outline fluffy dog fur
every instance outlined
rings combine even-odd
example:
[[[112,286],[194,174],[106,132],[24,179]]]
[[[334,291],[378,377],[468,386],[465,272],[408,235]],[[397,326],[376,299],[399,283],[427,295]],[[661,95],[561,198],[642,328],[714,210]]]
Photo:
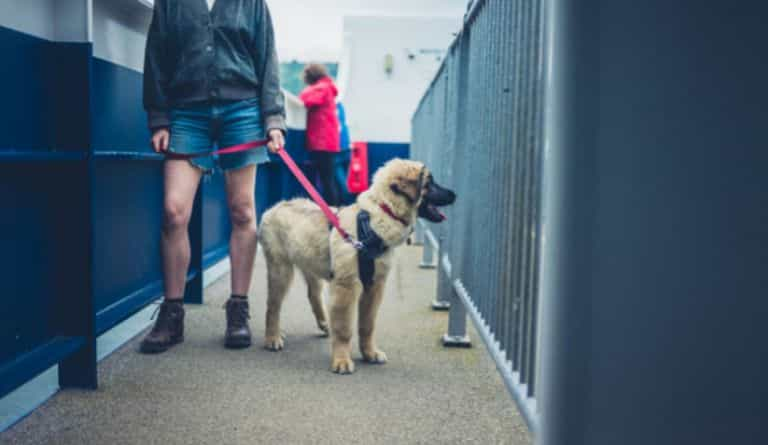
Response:
[[[363,359],[368,362],[382,364],[387,362],[387,355],[378,348],[374,338],[376,315],[382,299],[384,285],[391,265],[393,249],[402,244],[410,234],[419,213],[419,208],[428,192],[431,175],[422,163],[395,158],[376,172],[371,188],[360,195],[355,204],[340,209],[338,214],[342,228],[354,236],[357,232],[357,216],[360,209],[368,210],[372,228],[383,240],[388,247],[387,251],[375,261],[375,273],[372,285],[365,290],[359,278],[357,252],[353,246],[343,240],[336,230],[329,231],[329,224],[318,206],[306,199],[296,199],[279,203],[264,214],[260,228],[260,239],[267,262],[268,278],[268,295],[264,344],[267,349],[278,351],[284,347],[280,329],[280,309],[294,274],[294,266],[300,270],[307,284],[308,296],[319,329],[332,337],[332,353],[331,368],[335,373],[346,374],[354,372],[351,347],[355,309],[357,309],[359,344]],[[321,296],[323,281],[329,281],[331,293],[330,325]],[[379,205],[387,204],[394,214],[408,224],[403,224],[385,213]],[[456,199],[452,192],[444,191],[450,195],[449,203]]]

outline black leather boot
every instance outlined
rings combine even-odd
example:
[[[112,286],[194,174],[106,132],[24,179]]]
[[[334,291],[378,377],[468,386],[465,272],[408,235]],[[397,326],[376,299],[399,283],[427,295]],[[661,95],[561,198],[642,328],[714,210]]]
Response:
[[[248,322],[249,318],[249,305],[247,299],[232,297],[227,302],[225,306],[226,312],[227,326],[225,334],[225,347],[234,349],[245,348],[251,346],[251,333]]]

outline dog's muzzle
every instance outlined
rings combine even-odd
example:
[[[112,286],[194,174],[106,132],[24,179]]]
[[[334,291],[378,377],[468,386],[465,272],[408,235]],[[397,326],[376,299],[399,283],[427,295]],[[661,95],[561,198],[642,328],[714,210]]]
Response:
[[[426,192],[419,207],[418,216],[434,223],[440,223],[446,219],[445,215],[437,207],[450,205],[454,203],[456,199],[456,194],[452,191],[439,185],[430,177]]]

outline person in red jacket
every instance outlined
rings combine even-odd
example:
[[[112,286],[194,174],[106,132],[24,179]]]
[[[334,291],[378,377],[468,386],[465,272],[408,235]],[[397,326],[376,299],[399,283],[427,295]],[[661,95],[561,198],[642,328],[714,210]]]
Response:
[[[321,182],[325,197],[330,205],[336,206],[340,205],[340,191],[334,176],[335,164],[335,156],[340,150],[340,126],[336,109],[336,99],[338,92],[324,65],[312,63],[306,66],[303,72],[304,82],[308,85],[299,96],[307,109],[306,147],[310,152]]]

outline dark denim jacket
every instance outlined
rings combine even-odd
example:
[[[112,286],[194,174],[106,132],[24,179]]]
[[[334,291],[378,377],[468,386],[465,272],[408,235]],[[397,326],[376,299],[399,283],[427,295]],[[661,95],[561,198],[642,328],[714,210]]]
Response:
[[[144,76],[144,106],[148,113],[149,128],[155,129],[169,125],[168,110],[197,102],[258,98],[265,129],[285,129],[285,117],[284,98],[280,87],[279,72],[272,21],[265,0],[217,0],[210,12],[205,0],[155,0],[154,13],[147,40]]]

